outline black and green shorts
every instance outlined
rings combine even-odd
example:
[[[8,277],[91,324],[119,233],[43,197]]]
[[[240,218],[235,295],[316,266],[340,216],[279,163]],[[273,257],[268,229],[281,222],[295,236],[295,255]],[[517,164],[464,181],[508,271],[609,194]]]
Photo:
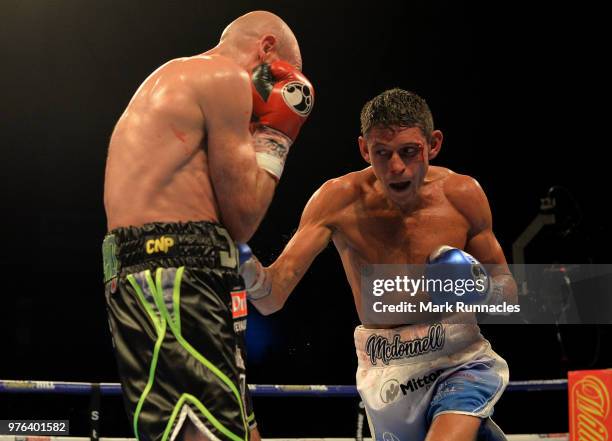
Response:
[[[246,329],[247,300],[242,279],[237,272],[238,256],[236,248],[227,231],[220,225],[208,222],[156,223],[113,230],[105,237],[103,245],[105,288],[109,319],[125,403],[136,437],[140,441],[174,441],[187,417],[210,440],[248,440],[248,430],[255,425],[245,374],[244,333]]]

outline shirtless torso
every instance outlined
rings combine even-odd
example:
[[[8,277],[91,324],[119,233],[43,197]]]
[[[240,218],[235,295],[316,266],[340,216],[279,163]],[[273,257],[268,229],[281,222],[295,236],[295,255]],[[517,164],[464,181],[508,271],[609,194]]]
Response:
[[[298,230],[276,262],[269,269],[273,275],[273,302],[280,297],[284,301],[317,254],[332,240],[339,253],[354,299],[356,308],[361,318],[360,271],[365,264],[423,264],[434,249],[442,245],[447,245],[465,250],[482,262],[499,264],[496,268],[503,270],[507,269],[503,252],[492,231],[490,209],[485,195],[478,183],[469,176],[457,174],[446,168],[430,166],[421,188],[418,204],[405,212],[391,203],[380,190],[380,184],[370,167],[326,182],[313,196],[305,208]],[[265,308],[266,298],[256,304]]]
[[[433,121],[424,101],[412,93],[396,89],[384,92],[366,104],[361,114],[362,134],[358,139],[361,156],[372,166],[325,182],[305,206],[298,229],[276,261],[265,269],[254,258],[246,261],[243,272],[253,303],[261,313],[268,314],[279,310],[318,254],[332,241],[339,253],[361,322],[355,331],[355,344],[358,360],[357,387],[366,408],[371,432],[376,439],[455,440],[474,440],[479,429],[487,430],[491,407],[498,399],[509,377],[506,362],[491,350],[488,342],[481,336],[473,313],[463,312],[444,323],[440,314],[428,311],[402,316],[392,325],[378,317],[371,319],[365,313],[367,292],[361,292],[361,275],[365,265],[386,264],[425,264],[431,254],[444,245],[463,250],[486,266],[496,291],[508,302],[516,301],[516,287],[508,269],[502,249],[493,233],[490,207],[482,188],[474,179],[442,167],[430,166],[428,162],[436,157],[442,144],[442,132],[433,128]],[[386,399],[384,392],[404,381],[419,381],[431,375],[445,377],[437,386],[410,389],[410,400]],[[396,354],[398,365],[385,361],[377,364],[377,354]],[[476,360],[488,371],[471,373],[469,363]],[[431,299],[427,292],[418,292],[415,302]],[[469,378],[485,379],[477,383],[462,382],[466,371]],[[488,392],[474,399],[486,382]],[[325,280],[320,280],[320,289],[325,291]],[[456,370],[460,387],[453,376]],[[420,350],[411,352],[409,346]]]
[[[296,37],[280,17],[266,11],[255,11],[237,18],[225,28],[218,45],[203,54],[172,60],[159,67],[139,87],[115,127],[110,142],[105,177],[104,197],[108,231],[103,244],[106,298],[125,402],[137,438],[199,441],[223,439],[259,441],[246,381],[244,341],[246,307],[239,309],[242,281],[238,275],[234,241],[248,241],[259,225],[271,201],[289,149],[312,108],[314,90],[301,71],[301,57]],[[304,93],[291,95],[294,101],[283,100],[283,92],[289,83]],[[305,94],[308,90],[309,107],[300,112],[296,110]],[[171,306],[163,300],[170,296],[174,296]]]
[[[206,221],[223,222],[236,240],[248,239],[263,216],[273,193],[276,181],[257,166],[249,126],[252,107],[250,79],[246,71],[226,56],[204,55],[173,60],[163,65],[148,77],[136,92],[117,124],[111,138],[106,169],[104,198],[109,230],[124,226],[138,226],[152,222]],[[252,192],[243,192],[248,187],[253,188]]]
[[[367,170],[351,174],[341,178],[339,184],[353,187],[352,201],[334,217],[332,239],[340,255],[354,298],[357,311],[361,311],[360,280],[361,268],[368,264],[399,264],[408,262],[422,265],[433,249],[444,244],[463,249],[467,242],[471,227],[469,222],[453,203],[453,195],[444,187],[451,187],[458,178],[447,169],[432,167],[423,189],[421,203],[414,211],[404,214],[389,204],[376,189],[376,181],[372,172]]]
[[[170,61],[151,74],[140,87],[116,125],[110,142],[106,174],[105,203],[108,211],[109,229],[127,225],[139,225],[153,221],[218,220],[219,216],[208,172],[208,160],[205,149],[205,117],[197,96],[198,87],[197,80],[201,72],[212,69],[216,63],[209,57],[195,57]]]

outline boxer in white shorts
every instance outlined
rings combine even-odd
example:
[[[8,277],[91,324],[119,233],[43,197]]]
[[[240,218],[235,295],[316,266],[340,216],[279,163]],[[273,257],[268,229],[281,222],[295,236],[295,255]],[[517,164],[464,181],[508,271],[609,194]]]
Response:
[[[361,281],[361,273],[367,266],[377,264],[426,264],[430,270],[452,263],[458,270],[456,275],[484,279],[473,269],[493,265],[485,277],[488,288],[472,301],[516,303],[516,285],[510,273],[502,250],[492,230],[492,216],[486,196],[475,179],[428,163],[440,152],[443,132],[434,129],[432,115],[425,101],[416,94],[398,88],[384,92],[366,103],[361,114],[360,152],[370,167],[326,182],[312,197],[305,208],[297,231],[276,261],[265,269],[244,245],[241,271],[252,303],[265,315],[280,309],[315,257],[332,240],[340,256],[363,325],[355,330],[355,340],[358,357],[357,386],[365,404],[373,438],[386,441],[506,439],[489,418],[508,381],[508,367],[481,335],[473,315],[452,318],[453,324],[439,314],[431,312],[392,325],[365,320]],[[415,302],[431,300],[431,293],[421,292],[413,298]]]
[[[441,414],[454,414],[475,417],[484,422],[479,426],[478,439],[505,439],[495,424],[488,418],[492,412],[494,403],[498,400],[508,382],[508,368],[506,362],[492,350],[488,341],[483,338],[477,325],[436,323],[406,326],[392,329],[368,329],[361,326],[355,330],[355,339],[358,359],[357,386],[366,407],[371,432],[377,440],[423,440],[433,420]],[[412,347],[428,338],[428,343],[401,357],[384,358],[384,347],[396,344]]]

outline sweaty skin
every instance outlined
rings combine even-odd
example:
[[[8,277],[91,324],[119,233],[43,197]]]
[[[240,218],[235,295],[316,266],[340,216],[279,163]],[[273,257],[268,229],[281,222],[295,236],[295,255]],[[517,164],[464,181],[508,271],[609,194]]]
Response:
[[[424,264],[432,251],[439,246],[446,245],[466,250],[482,263],[495,265],[492,274],[496,281],[509,284],[508,301],[517,294],[502,249],[493,233],[491,213],[487,199],[480,185],[471,177],[455,173],[446,168],[427,165],[422,149],[413,154],[409,149],[414,145],[426,144],[418,128],[404,130],[399,144],[390,139],[387,152],[395,152],[384,167],[389,172],[378,178],[372,166],[326,182],[312,197],[305,208],[298,229],[277,260],[266,270],[272,281],[272,294],[252,303],[263,313],[268,314],[279,310],[317,255],[332,241],[339,253],[361,320],[360,270],[366,264]],[[385,182],[396,182],[411,180],[410,187],[402,193],[396,194],[385,188]],[[420,320],[435,320],[438,315],[419,316]],[[422,300],[419,293],[414,300]]]
[[[171,60],[152,73],[140,86],[117,123],[110,141],[105,176],[104,201],[109,231],[119,227],[138,226],[153,222],[209,221],[222,223],[235,241],[246,242],[253,235],[270,204],[277,180],[257,165],[252,135],[249,129],[252,112],[251,72],[258,65],[283,59],[301,71],[302,63],[298,43],[290,28],[277,15],[264,11],[254,11],[240,17],[226,27],[217,46],[201,55]],[[182,437],[183,441],[206,441],[206,437],[191,424],[187,424]],[[249,440],[256,441],[260,439],[257,429],[252,429]]]
[[[492,217],[488,201],[480,185],[472,177],[457,174],[446,168],[429,166],[429,160],[437,156],[442,144],[442,133],[436,129],[427,140],[418,127],[373,127],[367,135],[359,138],[360,153],[371,167],[329,181],[322,185],[306,205],[298,229],[277,260],[265,270],[271,283],[271,294],[252,303],[265,315],[281,309],[290,294],[317,255],[332,241],[339,253],[361,322],[360,271],[365,264],[424,264],[433,250],[442,245],[448,245],[465,250],[482,263],[495,265],[489,272],[496,284],[503,286],[503,298],[510,303],[516,303],[516,286],[507,266],[503,252],[492,230]],[[482,420],[474,416],[449,413],[437,416],[429,429],[426,441],[466,441],[475,439]],[[415,321],[432,321],[441,318],[436,314],[419,314]],[[415,301],[427,300],[421,292],[415,296]],[[372,328],[391,327],[386,325],[367,324]]]
[[[500,264],[506,263],[503,253],[491,229],[491,215],[485,195],[477,182],[468,176],[456,174],[445,168],[431,166],[421,190],[422,201],[414,210],[406,214],[389,203],[381,193],[377,180],[371,168],[349,174],[326,182],[313,196],[305,208],[298,230],[276,262],[270,267],[273,283],[272,299],[275,307],[279,309],[318,253],[332,240],[340,256],[347,278],[352,290],[356,308],[360,313],[360,269],[366,264],[424,264],[428,255],[438,246],[447,245],[465,250],[481,262]],[[255,302],[256,306],[260,309],[268,298]]]
[[[279,17],[265,11],[255,11],[238,18],[225,29],[218,46],[201,55],[169,61],[150,75],[139,88],[116,125],[110,141],[105,177],[104,200],[109,230],[125,226],[139,226],[149,222],[210,221],[221,222],[236,241],[246,241],[252,236],[264,215],[273,195],[276,180],[257,166],[252,137],[249,128],[252,111],[250,71],[258,65],[283,59],[301,70],[301,58],[297,40],[286,24]]]
[[[247,215],[242,221],[258,224],[264,212],[249,213],[248,205],[251,201],[238,188],[252,187],[254,191],[255,205],[268,205],[276,182],[257,167],[248,126],[251,114],[251,97],[250,80],[247,72],[227,57],[212,55],[172,60],[155,71],[140,87],[117,123],[110,142],[105,179],[105,201],[109,231],[119,226],[140,225],[149,222],[171,222],[197,220],[224,221],[231,234],[241,237],[250,235],[237,225],[242,222],[238,216]],[[265,191],[256,191],[256,182]]]

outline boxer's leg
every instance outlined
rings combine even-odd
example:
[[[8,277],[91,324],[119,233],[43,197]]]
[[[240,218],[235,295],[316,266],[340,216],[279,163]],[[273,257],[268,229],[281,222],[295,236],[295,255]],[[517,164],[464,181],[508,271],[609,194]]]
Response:
[[[499,426],[490,418],[485,418],[482,422],[477,435],[477,441],[508,441],[505,435]]]
[[[127,268],[124,276],[117,278],[117,270],[107,271],[113,265],[109,258],[105,258],[105,270],[116,277],[107,281],[106,291],[109,314],[128,413],[132,419],[135,435],[142,441],[174,441],[178,438],[190,441],[214,441],[221,440],[244,441],[248,439],[247,418],[243,402],[236,352],[236,338],[232,316],[230,292],[239,278],[235,269],[223,267],[209,268],[215,262],[200,264],[183,258],[182,243],[188,242],[187,252],[193,253],[194,241],[202,236],[202,255],[215,255],[217,244],[211,245],[209,236],[188,230],[185,239],[175,226],[156,224],[162,237],[168,229],[174,237],[174,255],[159,262],[130,255],[132,262],[138,257],[138,262],[134,272]],[[130,234],[119,232],[131,240],[129,250],[138,250],[151,237],[130,230]],[[206,231],[207,226],[185,224],[179,228]]]
[[[490,350],[486,355],[467,363],[436,385],[436,391],[430,405],[428,416],[430,422],[426,441],[438,441],[442,440],[461,441],[495,441],[506,440],[503,432],[489,418],[493,411],[493,406],[500,396],[508,382],[508,374],[507,365],[503,359]]]
[[[456,441],[470,441],[474,440],[479,441],[506,441],[507,439],[501,429],[489,418],[482,419],[477,417],[467,415],[455,414],[443,414],[435,418],[429,430],[427,437],[425,441],[440,441],[445,440]]]
[[[259,433],[257,427],[250,429],[250,441],[261,441],[261,438]]]
[[[425,441],[475,441],[482,420],[478,417],[467,415],[449,413],[440,415],[436,417],[430,427]]]

